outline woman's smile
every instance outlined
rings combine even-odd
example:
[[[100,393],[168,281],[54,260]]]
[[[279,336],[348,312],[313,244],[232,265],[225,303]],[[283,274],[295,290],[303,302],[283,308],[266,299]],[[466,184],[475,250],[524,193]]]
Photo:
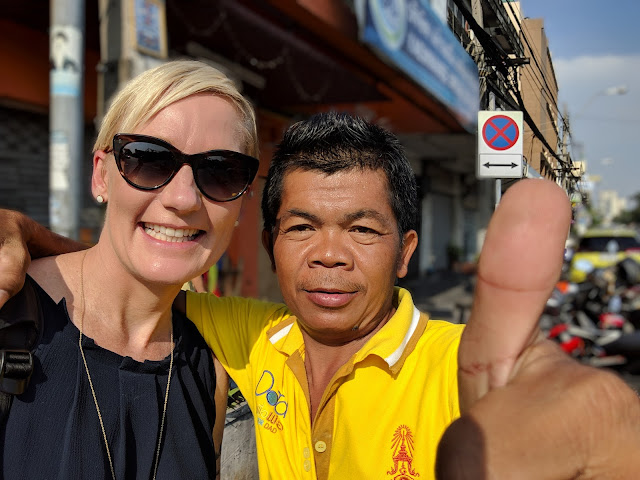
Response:
[[[145,233],[158,240],[175,243],[178,242],[185,242],[192,241],[198,237],[203,231],[198,229],[190,228],[175,228],[157,224],[144,223],[143,226]]]

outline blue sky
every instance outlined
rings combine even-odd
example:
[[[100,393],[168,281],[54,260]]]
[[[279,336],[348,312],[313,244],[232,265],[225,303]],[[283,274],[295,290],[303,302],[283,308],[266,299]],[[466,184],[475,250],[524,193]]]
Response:
[[[631,196],[640,191],[640,43],[637,39],[637,24],[640,17],[640,2],[636,0],[620,0],[613,2],[598,0],[521,0],[521,8],[525,17],[543,18],[559,86],[559,105],[562,110],[566,104],[570,116],[574,143],[572,153],[574,160],[579,159],[581,149],[587,164],[587,173],[600,176],[601,180],[595,184],[596,193],[601,190],[617,190],[621,196]],[[623,85],[627,87],[627,94],[610,96],[603,94],[608,88]]]

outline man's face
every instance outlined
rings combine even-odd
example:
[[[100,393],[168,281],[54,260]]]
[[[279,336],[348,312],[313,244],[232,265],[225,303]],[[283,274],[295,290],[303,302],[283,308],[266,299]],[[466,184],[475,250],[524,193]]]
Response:
[[[400,238],[396,219],[390,206],[386,177],[382,171],[356,169],[329,175],[314,171],[293,170],[285,175],[281,203],[273,238],[273,253],[275,269],[285,302],[298,318],[303,330],[315,340],[328,344],[339,344],[364,336],[390,317],[394,311],[392,302],[395,279],[406,275],[408,262],[417,244],[417,233],[412,230]]]

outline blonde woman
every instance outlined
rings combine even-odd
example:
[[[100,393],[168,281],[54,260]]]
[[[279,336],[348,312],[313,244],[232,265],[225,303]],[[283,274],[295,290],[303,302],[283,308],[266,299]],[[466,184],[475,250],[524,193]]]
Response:
[[[148,71],[133,79],[114,99],[102,123],[94,148],[91,191],[98,203],[106,203],[105,223],[97,245],[87,250],[34,260],[29,269],[28,288],[34,288],[43,311],[45,330],[35,354],[35,369],[26,392],[14,399],[3,433],[2,462],[3,478],[91,478],[104,479],[147,478],[216,478],[216,458],[220,448],[226,404],[227,376],[215,366],[210,351],[193,324],[171,306],[183,283],[207,270],[226,250],[242,205],[242,198],[258,169],[255,113],[228,78],[213,68],[196,61],[174,61]]]

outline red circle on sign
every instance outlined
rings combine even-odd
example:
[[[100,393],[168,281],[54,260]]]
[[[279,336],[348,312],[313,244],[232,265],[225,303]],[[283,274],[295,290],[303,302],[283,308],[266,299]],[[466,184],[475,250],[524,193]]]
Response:
[[[519,137],[519,129],[517,123],[510,117],[503,115],[495,115],[486,120],[482,130],[483,139],[488,147],[495,150],[506,150],[514,146]]]

